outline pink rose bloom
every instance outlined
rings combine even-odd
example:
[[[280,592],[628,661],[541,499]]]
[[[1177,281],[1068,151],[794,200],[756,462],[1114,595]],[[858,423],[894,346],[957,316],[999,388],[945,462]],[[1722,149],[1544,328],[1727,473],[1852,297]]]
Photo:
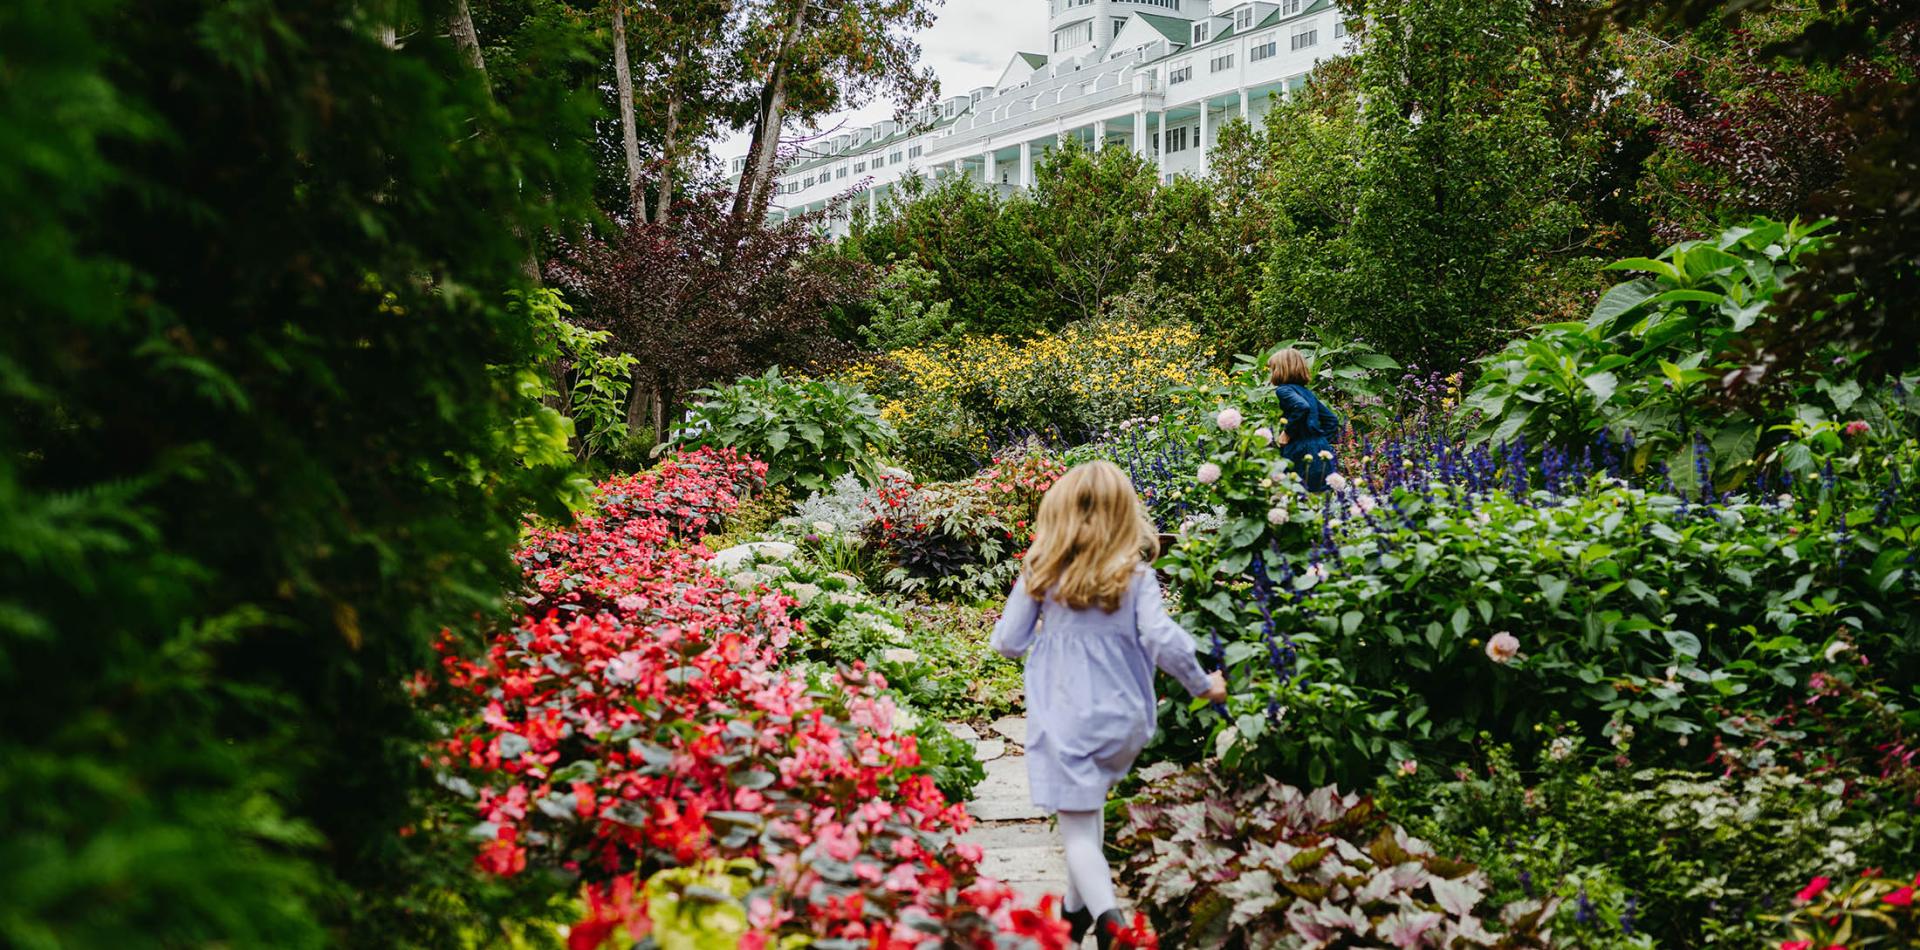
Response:
[[[1231,431],[1236,429],[1243,423],[1243,414],[1231,406],[1220,411],[1216,416],[1216,423],[1221,430]]]
[[[1217,464],[1209,462],[1201,465],[1198,470],[1197,475],[1198,481],[1203,484],[1211,484],[1217,482],[1222,473],[1220,468]]]
[[[1485,651],[1488,657],[1495,662],[1504,664],[1509,662],[1518,655],[1520,644],[1516,637],[1509,633],[1503,631],[1490,638],[1485,647]]]

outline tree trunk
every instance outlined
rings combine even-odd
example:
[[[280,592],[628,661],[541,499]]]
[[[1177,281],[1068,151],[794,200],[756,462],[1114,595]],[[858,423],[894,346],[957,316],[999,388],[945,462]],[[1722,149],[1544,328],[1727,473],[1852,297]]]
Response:
[[[662,154],[661,169],[657,186],[653,220],[656,225],[664,225],[669,222],[676,167],[679,128],[680,96],[670,91],[668,95]]]
[[[763,89],[752,137],[748,163],[744,170],[732,213],[737,222],[765,213],[784,113],[786,84],[792,50],[804,29],[807,6],[806,0],[796,0],[792,17],[772,64],[772,71]]]
[[[644,220],[646,216],[645,200],[641,185],[641,163],[626,29],[623,9],[625,0],[612,0],[612,23],[614,60],[631,212],[635,220]]]
[[[469,66],[479,74],[490,99],[492,94],[483,53],[472,18],[468,0],[455,0],[448,14],[448,32],[458,48],[465,54]],[[521,270],[531,285],[537,286],[542,283],[541,269],[537,252],[518,224],[510,225],[511,232],[523,243],[524,251],[521,261]]]
[[[481,73],[484,79],[486,72],[483,54],[472,19],[468,0],[455,0],[448,17],[450,34],[455,43],[466,56],[470,67]]]

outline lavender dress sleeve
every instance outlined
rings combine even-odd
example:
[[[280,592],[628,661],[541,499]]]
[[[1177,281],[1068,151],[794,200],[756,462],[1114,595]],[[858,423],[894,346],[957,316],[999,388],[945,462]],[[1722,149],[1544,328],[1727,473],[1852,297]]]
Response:
[[[1158,582],[1150,572],[1142,572],[1135,582],[1138,588],[1135,600],[1136,624],[1143,647],[1157,668],[1176,679],[1191,694],[1197,696],[1207,692],[1211,685],[1208,675],[1196,659],[1196,646],[1192,637],[1169,616]]]
[[[1040,614],[1040,603],[1027,593],[1024,576],[1017,582],[1007,601],[1001,617],[992,631],[990,645],[996,652],[1011,659],[1018,659],[1025,655],[1032,646],[1036,622]]]

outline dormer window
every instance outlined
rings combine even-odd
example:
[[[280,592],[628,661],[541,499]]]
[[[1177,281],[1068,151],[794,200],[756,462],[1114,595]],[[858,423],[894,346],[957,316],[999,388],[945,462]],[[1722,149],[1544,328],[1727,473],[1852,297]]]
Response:
[[[1281,12],[1283,16],[1291,16],[1300,13],[1304,6],[1305,0],[1282,0],[1281,5]]]
[[[1254,20],[1254,9],[1250,6],[1239,9],[1235,14],[1235,28],[1239,31],[1245,31],[1252,28]]]
[[[1211,22],[1203,20],[1199,22],[1194,23],[1192,29],[1192,42],[1197,45],[1205,42],[1209,39],[1211,31]]]

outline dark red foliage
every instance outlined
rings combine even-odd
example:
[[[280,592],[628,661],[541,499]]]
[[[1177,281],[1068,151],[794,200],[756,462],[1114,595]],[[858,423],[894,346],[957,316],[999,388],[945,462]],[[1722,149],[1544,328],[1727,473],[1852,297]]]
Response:
[[[1667,98],[1654,106],[1658,138],[1696,162],[1704,174],[1677,182],[1676,189],[1700,207],[1730,207],[1737,210],[1764,210],[1781,214],[1803,210],[1812,196],[1838,182],[1845,170],[1847,157],[1859,144],[1858,136],[1835,98],[1810,89],[1804,77],[1764,67],[1748,50],[1745,61],[1736,67],[1738,93],[1724,97],[1708,87],[1699,74],[1687,70],[1676,74]],[[1673,242],[1693,235],[1676,232],[1670,223],[1658,237]]]
[[[584,324],[612,332],[616,347],[639,358],[636,374],[640,392],[658,394],[669,405],[689,390],[775,365],[805,366],[835,359],[845,347],[830,337],[824,318],[826,310],[862,299],[870,283],[870,266],[830,252],[816,216],[801,216],[780,223],[736,222],[725,210],[726,194],[715,191],[686,196],[666,224],[625,221],[608,237],[593,234],[559,240],[545,273],[571,297]]]

